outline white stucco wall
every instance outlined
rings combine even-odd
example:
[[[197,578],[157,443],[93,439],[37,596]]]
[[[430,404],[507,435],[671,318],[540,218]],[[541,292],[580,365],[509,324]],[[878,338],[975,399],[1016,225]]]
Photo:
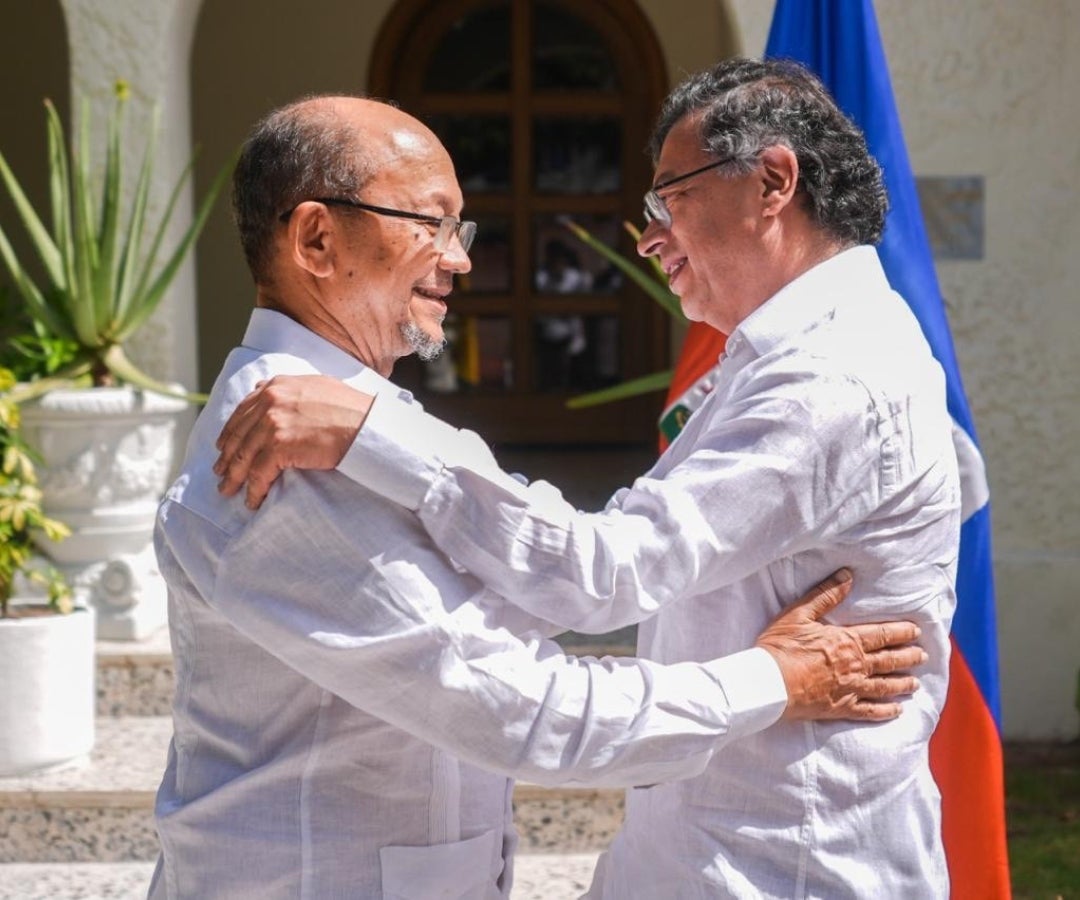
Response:
[[[1075,449],[1080,437],[1080,358],[1074,346],[1079,332],[1080,222],[1075,189],[1080,143],[1075,94],[1080,81],[1080,6],[1068,0],[1034,0],[1025,4],[965,2],[965,10],[948,14],[949,4],[918,3],[920,15],[905,15],[901,2],[882,3],[883,32],[898,80],[898,104],[912,122],[908,138],[918,172],[982,174],[986,180],[986,259],[980,262],[942,263],[938,267],[964,377],[988,467],[992,496],[1005,731],[1007,735],[1074,737],[1080,720],[1073,704],[1080,653],[1080,467]]]
[[[1072,347],[1079,333],[1080,223],[1073,186],[1080,167],[1080,125],[1074,112],[1076,86],[1080,84],[1080,5],[1070,0],[876,0],[878,18],[916,175],[981,176],[985,179],[986,241],[983,260],[937,263],[968,395],[987,462],[992,494],[1005,731],[1007,737],[1073,737],[1080,723],[1072,702],[1080,660],[1080,463],[1074,450],[1080,430],[1080,357]],[[169,138],[161,161],[177,174],[189,146],[187,53],[197,0],[62,0],[72,44],[73,94],[88,93],[101,103],[116,75],[128,78],[143,97],[165,96]],[[707,64],[726,51],[762,52],[774,5],[764,0],[640,0],[662,43],[673,79]],[[138,357],[153,361],[156,373],[194,383],[194,308],[191,271],[187,271],[136,348]]]

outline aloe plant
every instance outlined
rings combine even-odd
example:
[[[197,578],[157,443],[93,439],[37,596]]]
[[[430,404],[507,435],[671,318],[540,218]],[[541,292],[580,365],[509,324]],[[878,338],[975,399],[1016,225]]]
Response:
[[[45,281],[40,287],[14,252],[6,234],[0,227],[0,255],[30,317],[52,336],[78,345],[71,363],[55,374],[58,378],[99,385],[124,382],[161,393],[199,399],[153,379],[137,368],[124,352],[123,345],[154,312],[201,231],[228,176],[232,164],[226,164],[217,175],[189,227],[163,261],[159,261],[169,224],[194,162],[193,157],[174,186],[162,216],[151,230],[147,218],[158,116],[154,110],[140,169],[126,216],[120,213],[124,194],[122,148],[125,109],[130,93],[126,82],[117,81],[113,111],[107,122],[104,166],[97,179],[89,157],[89,111],[84,101],[79,124],[69,147],[60,118],[52,102],[45,99],[47,134],[51,231],[33,207],[1,152],[0,177],[45,272]]]
[[[688,322],[682,311],[678,297],[668,288],[668,280],[656,258],[650,257],[647,261],[649,271],[644,270],[638,262],[630,260],[611,247],[597,239],[584,228],[571,220],[565,219],[562,224],[580,241],[602,256],[638,285],[670,315],[683,324]],[[669,369],[623,382],[608,388],[574,397],[567,401],[567,408],[579,409],[666,389],[671,383],[673,371]],[[636,243],[642,234],[632,223],[624,221],[623,226]]]
[[[45,589],[50,606],[60,612],[69,612],[72,607],[72,592],[61,574],[53,567],[45,564],[34,555],[33,534],[40,529],[50,540],[60,540],[70,533],[62,523],[45,516],[42,507],[42,492],[38,486],[32,453],[23,440],[19,431],[19,410],[14,394],[15,378],[10,370],[0,368],[0,619],[8,616],[10,599],[15,589],[16,578],[20,575]]]

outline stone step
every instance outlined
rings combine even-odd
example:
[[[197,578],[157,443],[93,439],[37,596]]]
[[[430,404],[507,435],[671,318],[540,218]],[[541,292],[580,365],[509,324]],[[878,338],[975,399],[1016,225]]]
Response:
[[[96,674],[97,714],[99,718],[107,716],[168,716],[170,712],[174,680],[174,670],[167,628],[163,628],[141,641],[97,641],[96,646],[97,669]]]
[[[157,858],[157,840],[151,816],[155,791],[166,761],[166,750],[171,730],[171,721],[162,717],[98,717],[95,747],[89,758],[39,775],[0,779],[0,862],[93,862],[148,861]]]
[[[123,863],[14,863],[0,864],[0,900],[87,900],[101,898],[125,900],[145,897],[155,863],[141,862]]]
[[[17,778],[0,778],[0,863],[112,863],[155,860],[158,848],[152,815],[154,797],[165,763],[172,722],[160,716],[104,716],[97,719],[97,742],[89,759],[43,774]],[[621,790],[551,789],[520,783],[515,790],[515,820],[523,853],[593,854],[605,848],[622,820],[623,802]]]
[[[122,863],[16,863],[0,864],[0,900],[143,900],[155,865],[148,862]],[[515,864],[515,880],[511,900],[576,900],[590,884],[598,853],[520,853]]]

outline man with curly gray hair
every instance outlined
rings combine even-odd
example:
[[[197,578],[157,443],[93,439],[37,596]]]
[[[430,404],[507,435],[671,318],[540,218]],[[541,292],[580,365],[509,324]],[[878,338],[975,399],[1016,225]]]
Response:
[[[352,411],[337,428],[303,427],[290,415],[270,424],[266,409],[287,410],[300,385],[281,382],[246,400],[225,433],[224,490],[234,492],[249,473],[249,503],[258,503],[281,465],[332,466],[414,512],[440,550],[532,614],[580,631],[604,631],[640,621],[638,654],[666,663],[704,659],[746,646],[788,597],[840,565],[852,566],[856,587],[832,617],[846,623],[912,618],[930,659],[898,719],[874,724],[786,721],[727,745],[697,777],[629,790],[625,824],[598,865],[590,898],[945,898],[950,890],[940,834],[940,801],[928,764],[928,744],[945,700],[960,525],[960,491],[942,372],[909,308],[889,286],[873,245],[882,235],[886,203],[880,172],[862,137],[811,73],[793,62],[732,59],[688,79],[665,102],[652,144],[656,169],[637,250],[658,259],[687,316],[730,334],[710,393],[654,467],[591,515],[573,509],[546,484],[524,485],[498,471],[471,468],[440,456],[439,442],[389,396],[369,397],[340,389],[332,402]]]
[[[837,107],[819,80],[802,65],[788,60],[728,60],[683,82],[666,98],[649,144],[655,163],[673,126],[690,116],[698,117],[703,149],[717,160],[728,160],[726,172],[746,174],[754,170],[760,150],[771,145],[784,145],[794,152],[799,161],[798,186],[805,194],[806,209],[820,226],[848,245],[877,244],[883,233],[887,198],[878,164],[869,154],[864,135]]]

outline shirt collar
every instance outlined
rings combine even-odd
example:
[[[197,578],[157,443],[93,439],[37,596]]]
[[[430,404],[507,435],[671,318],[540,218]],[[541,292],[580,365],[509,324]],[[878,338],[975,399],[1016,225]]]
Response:
[[[351,386],[372,394],[388,391],[395,391],[401,399],[411,403],[413,399],[411,393],[400,388],[360,361],[284,314],[271,309],[257,308],[252,311],[243,341],[244,347],[264,353],[282,353],[301,358],[312,364],[319,372],[341,379]]]
[[[874,246],[859,246],[842,252],[815,266],[785,286],[753,312],[736,327],[728,341],[729,347],[734,339],[736,347],[744,341],[762,356],[796,335],[807,332],[824,319],[830,318],[841,304],[889,286]]]

